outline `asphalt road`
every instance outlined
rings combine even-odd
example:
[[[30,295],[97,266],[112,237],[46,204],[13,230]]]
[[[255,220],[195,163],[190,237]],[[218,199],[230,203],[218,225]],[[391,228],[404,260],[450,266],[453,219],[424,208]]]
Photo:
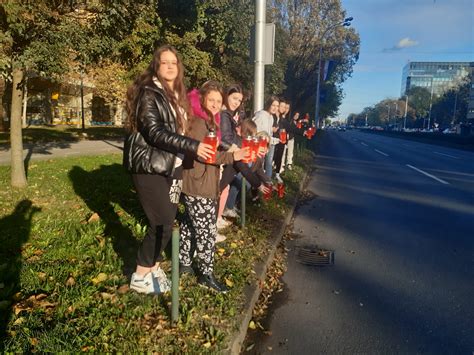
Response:
[[[297,210],[294,223],[295,239],[288,242],[288,269],[284,277],[285,291],[278,295],[264,326],[269,332],[259,338],[252,352],[286,354],[391,354],[474,354],[474,153],[355,131],[340,132],[328,131],[321,137],[320,152],[316,159],[316,169],[307,188],[315,196]],[[315,245],[335,251],[335,265],[326,267],[308,266],[298,262],[295,253],[296,247]]]

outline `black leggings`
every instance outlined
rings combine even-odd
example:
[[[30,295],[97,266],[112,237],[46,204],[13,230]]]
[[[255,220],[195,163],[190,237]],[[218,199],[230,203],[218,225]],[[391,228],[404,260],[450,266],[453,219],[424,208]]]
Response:
[[[142,242],[139,248],[136,261],[138,266],[149,267],[154,266],[156,262],[162,260],[162,253],[168,244],[171,238],[173,224],[176,216],[177,204],[171,203],[169,193],[173,179],[159,175],[143,174],[133,174],[132,177],[140,202],[149,222],[147,233]]]
[[[274,159],[275,167],[275,173],[279,173],[281,168],[283,155],[284,154],[285,144],[278,143],[275,147]]]

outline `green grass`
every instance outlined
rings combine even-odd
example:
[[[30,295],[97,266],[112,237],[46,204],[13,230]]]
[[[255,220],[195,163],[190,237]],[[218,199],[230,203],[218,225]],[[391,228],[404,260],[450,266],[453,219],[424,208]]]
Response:
[[[62,142],[74,142],[83,139],[89,139],[94,140],[103,139],[122,138],[124,135],[124,129],[120,127],[86,127],[85,131],[86,135],[85,137],[81,128],[74,128],[67,126],[59,126],[51,127],[42,126],[38,127],[33,127],[22,129],[23,142],[25,143]],[[0,144],[8,144],[10,141],[10,132],[0,132]]]
[[[228,232],[228,239],[217,247],[215,268],[217,276],[232,285],[230,294],[217,295],[197,286],[195,278],[185,277],[180,282],[180,319],[177,328],[170,328],[170,295],[144,296],[127,290],[128,277],[134,269],[137,246],[145,231],[146,221],[133,189],[130,178],[121,166],[121,155],[103,156],[34,161],[29,165],[28,188],[19,192],[7,187],[0,191],[0,349],[6,352],[66,352],[82,350],[102,352],[106,351],[135,352],[141,351],[165,353],[173,352],[210,353],[222,350],[230,333],[237,328],[237,317],[244,305],[243,289],[253,278],[252,268],[256,261],[262,259],[268,248],[268,238],[281,222],[288,208],[287,201],[296,190],[303,173],[300,167],[286,174],[288,198],[282,200],[274,199],[261,205],[248,206],[247,228],[244,232],[233,226]],[[3,186],[9,186],[9,167],[0,167],[0,181]],[[164,267],[169,271],[169,260]],[[89,218],[95,214],[101,218]]]

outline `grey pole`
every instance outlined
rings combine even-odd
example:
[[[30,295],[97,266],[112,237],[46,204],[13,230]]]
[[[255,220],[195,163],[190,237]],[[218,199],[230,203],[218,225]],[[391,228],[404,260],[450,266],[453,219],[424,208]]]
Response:
[[[406,120],[407,116],[408,100],[408,95],[405,95],[405,105],[404,120],[404,127],[402,128],[406,129]]]
[[[84,99],[83,80],[83,72],[81,68],[80,85],[80,89],[81,107],[81,117],[82,127],[82,131],[85,131],[85,124],[84,105]]]
[[[315,123],[316,127],[320,128],[319,121],[319,115],[320,95],[320,83],[321,69],[322,49],[322,40],[321,40],[319,52],[319,56],[317,74],[317,84],[316,93],[315,114]]]
[[[429,130],[430,129],[431,117],[432,106],[433,90],[433,77],[431,77],[431,88],[430,103],[429,110],[428,125],[427,129]]]
[[[254,98],[253,107],[255,113],[263,108],[264,96],[264,38],[265,32],[266,10],[266,0],[256,0],[255,46],[255,54],[254,77]]]
[[[179,231],[179,227],[174,224],[172,232],[172,281],[171,294],[172,298],[171,321],[171,326],[174,327],[176,326],[179,320],[179,238],[180,240]]]
[[[453,113],[453,118],[451,124],[452,125],[454,124],[455,120],[456,113],[457,107],[457,103],[458,93],[456,90],[455,99]]]

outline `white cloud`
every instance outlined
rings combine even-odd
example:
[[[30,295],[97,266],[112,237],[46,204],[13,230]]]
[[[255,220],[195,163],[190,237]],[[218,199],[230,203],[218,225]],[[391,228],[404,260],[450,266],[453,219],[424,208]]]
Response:
[[[418,42],[413,40],[408,37],[401,39],[395,47],[400,49],[403,48],[411,47],[415,46],[419,44]]]
[[[420,43],[417,41],[413,40],[408,37],[406,37],[401,39],[400,39],[398,43],[394,46],[390,48],[385,48],[384,47],[383,52],[391,52],[401,50],[401,49],[411,47],[416,46]]]

